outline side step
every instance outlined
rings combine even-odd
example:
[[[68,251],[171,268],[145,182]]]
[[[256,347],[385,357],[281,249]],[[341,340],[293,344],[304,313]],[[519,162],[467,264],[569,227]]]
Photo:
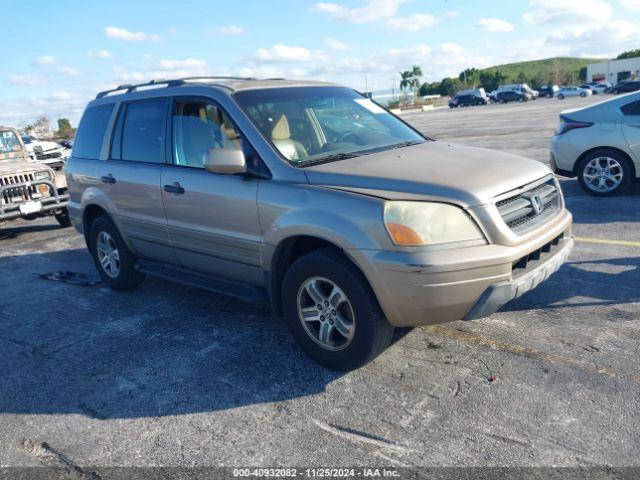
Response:
[[[137,260],[135,264],[136,269],[146,274],[165,279],[170,281],[203,289],[235,298],[248,303],[259,304],[268,304],[268,295],[265,289],[258,287],[187,270],[179,267],[164,264],[147,260]]]

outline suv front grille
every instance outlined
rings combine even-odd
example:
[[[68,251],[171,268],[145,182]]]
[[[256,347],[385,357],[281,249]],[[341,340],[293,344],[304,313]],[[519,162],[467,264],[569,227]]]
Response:
[[[34,151],[38,160],[42,160],[60,158],[61,156],[61,152],[59,151],[50,152],[46,152],[35,150]]]
[[[496,202],[496,206],[502,218],[508,227],[515,233],[519,234],[536,227],[544,223],[557,212],[560,207],[560,193],[556,184],[555,179],[552,177],[542,183],[537,183],[530,187],[525,187],[524,191],[500,200]]]
[[[6,189],[0,199],[0,202],[4,205],[31,200],[33,194],[36,194],[36,189],[35,185],[30,187],[19,187]],[[0,176],[0,187],[34,181],[34,173],[27,173],[25,174],[21,174],[6,176]]]

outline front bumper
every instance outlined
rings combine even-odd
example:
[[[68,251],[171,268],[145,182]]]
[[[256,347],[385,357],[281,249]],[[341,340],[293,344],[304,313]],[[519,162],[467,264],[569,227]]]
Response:
[[[55,211],[66,207],[69,202],[70,196],[66,193],[60,193],[56,185],[53,181],[43,180],[37,180],[18,184],[11,184],[4,186],[0,186],[0,221],[11,220],[22,217],[28,217],[32,215],[40,215],[49,214]],[[20,206],[26,204],[28,201],[2,203],[11,196],[4,194],[10,190],[18,190],[23,189],[28,191],[30,188],[39,186],[40,185],[46,185],[49,189],[49,197],[43,197],[36,199],[30,201],[40,202],[40,209],[36,211],[31,212],[27,215],[22,213]]]
[[[363,258],[358,258],[358,251],[351,252],[354,260],[359,264],[370,283],[389,322],[396,326],[413,326],[428,325],[466,319],[475,319],[491,315],[507,302],[532,289],[547,278],[565,262],[573,247],[571,232],[572,217],[565,209],[561,216],[549,225],[545,232],[517,246],[487,244],[419,252],[362,251]],[[520,260],[536,256],[537,252],[543,252],[538,259],[532,261],[524,268],[518,268]]]

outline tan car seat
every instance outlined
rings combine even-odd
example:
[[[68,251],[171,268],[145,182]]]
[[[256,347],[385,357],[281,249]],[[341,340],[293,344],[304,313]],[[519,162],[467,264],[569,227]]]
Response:
[[[291,134],[289,124],[286,117],[283,113],[274,126],[271,133],[271,139],[273,143],[278,149],[284,157],[290,160],[299,160],[307,158],[308,155],[303,145],[299,142],[291,139]]]

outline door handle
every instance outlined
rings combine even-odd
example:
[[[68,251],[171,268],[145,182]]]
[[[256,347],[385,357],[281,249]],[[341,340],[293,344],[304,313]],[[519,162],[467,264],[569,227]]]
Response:
[[[173,184],[168,184],[163,186],[163,190],[166,192],[175,194],[176,195],[181,195],[185,193],[185,189],[181,186],[179,182],[173,182]]]
[[[111,173],[109,175],[101,177],[101,180],[103,183],[112,184],[116,183],[116,179],[113,177]]]

